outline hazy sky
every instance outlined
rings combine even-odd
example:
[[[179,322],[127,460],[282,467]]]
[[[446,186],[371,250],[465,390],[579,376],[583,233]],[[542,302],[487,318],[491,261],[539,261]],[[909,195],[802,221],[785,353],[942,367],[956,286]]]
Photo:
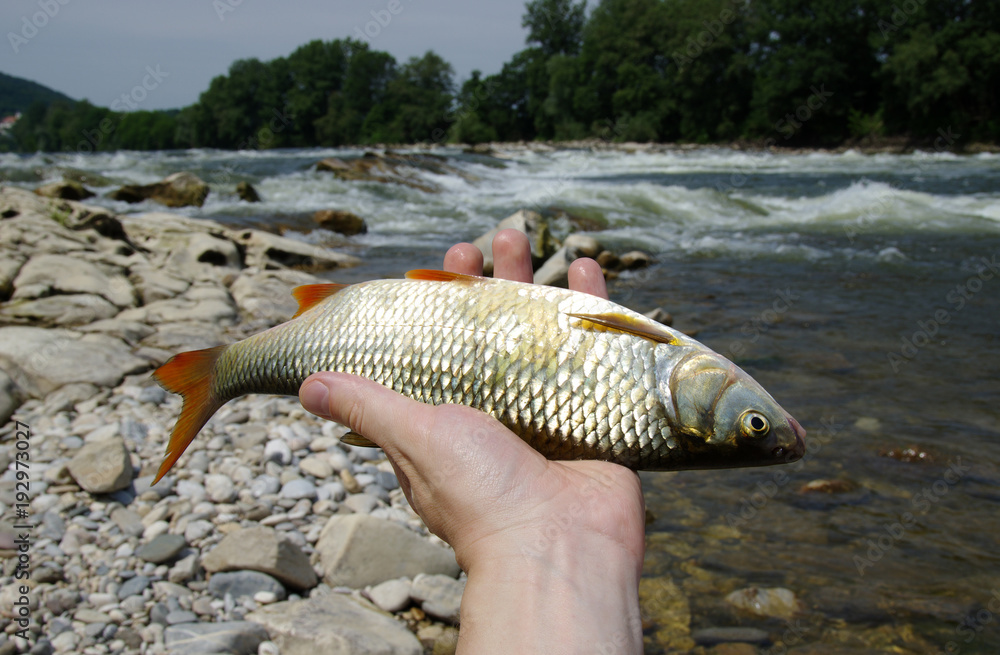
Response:
[[[525,31],[521,26],[524,2],[439,0],[159,0],[1,0],[0,13],[3,41],[0,45],[0,71],[38,82],[77,99],[86,98],[96,105],[108,106],[123,94],[144,98],[137,108],[153,110],[191,105],[214,77],[224,73],[235,59],[255,57],[264,61],[291,53],[297,47],[313,39],[366,38],[372,48],[388,52],[401,62],[432,49],[453,65],[459,83],[475,68],[487,74],[498,72],[503,63],[524,46]],[[133,94],[133,87],[146,83],[146,94]]]

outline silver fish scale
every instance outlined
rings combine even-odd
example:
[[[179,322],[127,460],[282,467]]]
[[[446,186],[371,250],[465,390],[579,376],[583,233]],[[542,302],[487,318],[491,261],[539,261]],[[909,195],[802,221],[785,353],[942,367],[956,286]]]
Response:
[[[438,282],[414,280],[380,280],[347,287],[293,320],[230,346],[219,359],[214,394],[220,401],[253,392],[297,394],[301,382],[313,372],[328,370],[359,374],[422,402],[464,404],[489,412],[545,456],[554,459],[606,459],[636,468],[650,465],[670,432],[657,398],[654,359],[656,344],[648,339],[590,325],[568,315],[622,312],[622,308],[600,298],[560,289],[480,278],[473,282]]]

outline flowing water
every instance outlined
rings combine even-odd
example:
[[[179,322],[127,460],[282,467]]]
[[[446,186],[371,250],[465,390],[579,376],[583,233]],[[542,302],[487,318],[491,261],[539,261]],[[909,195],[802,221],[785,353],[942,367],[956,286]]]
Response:
[[[1000,156],[921,153],[902,155],[748,153],[724,149],[557,150],[513,147],[485,155],[438,148],[465,176],[419,173],[439,194],[396,185],[339,181],[310,167],[320,158],[360,156],[359,150],[197,151],[92,155],[0,156],[0,177],[29,188],[67,172],[85,177],[99,193],[123,183],[148,183],[180,170],[193,171],[213,186],[203,208],[174,210],[231,224],[283,226],[303,240],[336,245],[365,259],[364,266],[330,275],[343,282],[399,275],[411,268],[437,267],[448,245],[476,237],[519,208],[558,209],[589,219],[599,241],[617,252],[638,247],[655,255],[655,266],[610,281],[612,299],[644,312],[658,305],[675,315],[675,326],[736,361],[761,382],[809,431],[807,457],[794,465],[773,468],[642,474],[650,521],[645,577],[671,576],[691,604],[691,627],[738,626],[763,628],[773,636],[767,651],[1000,653]],[[801,611],[789,622],[738,612],[724,600],[728,592],[750,586],[788,588],[797,595]],[[346,209],[366,218],[369,234],[344,240],[311,227],[310,212],[327,208]],[[241,179],[255,184],[265,202],[251,205],[237,200],[233,187]],[[120,212],[157,210],[96,198],[91,200]],[[668,623],[658,607],[647,607],[649,627]],[[570,224],[559,218],[554,229],[564,235]]]

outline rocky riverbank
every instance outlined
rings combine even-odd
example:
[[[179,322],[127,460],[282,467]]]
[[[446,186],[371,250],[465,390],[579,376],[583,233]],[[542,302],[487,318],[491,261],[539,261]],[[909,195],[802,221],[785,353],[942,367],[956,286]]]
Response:
[[[119,216],[84,204],[6,187],[0,191],[0,444],[0,506],[6,519],[0,537],[4,565],[0,603],[0,653],[315,653],[445,653],[454,651],[463,581],[452,550],[428,532],[406,502],[390,466],[379,450],[354,448],[338,441],[346,428],[308,415],[294,398],[248,396],[228,404],[209,422],[169,477],[150,487],[181,402],[152,381],[150,372],[176,352],[227,343],[285,320],[296,311],[290,289],[320,280],[311,273],[359,263],[353,257],[254,229],[231,229],[214,222],[164,213]],[[575,257],[600,255],[600,244],[583,236],[557,244],[535,212],[518,212],[504,223],[529,232],[544,282],[565,284],[565,269]],[[642,266],[641,255],[624,262]]]

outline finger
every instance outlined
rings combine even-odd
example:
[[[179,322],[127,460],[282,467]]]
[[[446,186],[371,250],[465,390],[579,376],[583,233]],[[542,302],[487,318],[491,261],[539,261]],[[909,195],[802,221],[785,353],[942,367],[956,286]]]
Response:
[[[304,408],[317,416],[338,422],[369,439],[384,449],[391,457],[401,453],[408,458],[411,454],[412,446],[420,441],[419,429],[413,427],[428,424],[431,420],[430,412],[433,408],[405,397],[373,381],[343,373],[323,372],[310,376],[301,385],[299,395]]]
[[[492,245],[494,260],[494,277],[523,282],[533,282],[533,269],[531,259],[530,244],[527,236],[518,230],[509,228],[499,232],[494,238]]]
[[[443,270],[455,273],[480,276],[483,275],[483,255],[479,248],[469,243],[460,243],[451,247],[446,254],[444,260]]]
[[[581,258],[576,260],[570,265],[568,273],[568,284],[570,289],[601,297],[606,299],[609,297],[603,272],[599,264],[591,258]]]

